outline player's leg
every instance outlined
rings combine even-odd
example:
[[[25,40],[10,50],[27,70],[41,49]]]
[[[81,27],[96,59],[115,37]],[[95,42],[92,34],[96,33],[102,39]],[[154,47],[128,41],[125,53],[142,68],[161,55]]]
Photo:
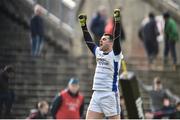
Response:
[[[86,115],[86,119],[103,119],[104,115],[103,113],[96,112],[89,110],[88,110]]]
[[[111,116],[107,118],[109,119],[120,119],[120,115],[114,115],[116,116]]]
[[[90,102],[86,116],[86,119],[103,119],[104,114],[103,113],[101,109],[99,104],[101,104],[99,102],[101,101],[99,99],[100,97],[97,91],[94,91]]]
[[[101,97],[100,101],[102,110],[105,115],[108,119],[120,119],[120,110],[121,112],[120,107],[120,97],[118,92],[105,92],[107,93],[102,93],[103,96]]]

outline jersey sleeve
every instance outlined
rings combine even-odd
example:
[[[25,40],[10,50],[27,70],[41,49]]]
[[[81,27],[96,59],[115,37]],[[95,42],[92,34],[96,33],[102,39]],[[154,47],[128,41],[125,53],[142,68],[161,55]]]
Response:
[[[121,35],[120,34],[120,22],[115,22],[114,34],[114,38],[113,49],[115,56],[119,56],[121,53],[121,46],[119,41],[121,40],[119,40]]]
[[[115,55],[114,53],[114,58],[115,62],[118,62],[124,58],[123,53],[122,55],[122,51],[119,55]]]
[[[98,54],[100,50],[99,51],[99,47],[95,47],[93,53],[94,51],[94,55],[97,56],[97,54]]]
[[[97,47],[97,46],[94,41],[93,41],[91,36],[87,28],[87,26],[83,26],[82,28],[81,26],[83,34],[84,38],[84,39],[87,45],[91,52],[95,55],[95,51]]]

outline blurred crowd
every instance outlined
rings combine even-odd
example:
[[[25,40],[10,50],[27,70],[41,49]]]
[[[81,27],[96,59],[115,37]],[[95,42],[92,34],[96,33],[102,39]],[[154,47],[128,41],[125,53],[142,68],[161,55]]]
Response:
[[[71,78],[68,83],[67,87],[63,90],[56,94],[50,105],[49,105],[48,101],[43,100],[38,102],[35,105],[34,109],[30,110],[30,113],[27,119],[46,119],[50,118],[57,119],[73,119],[71,118],[77,119],[84,118],[85,100],[84,96],[83,95],[80,90],[80,87],[79,80],[74,78]],[[148,85],[144,84],[141,80],[138,80],[139,84],[140,87],[148,94],[149,98],[150,107],[148,110],[146,107],[145,116],[146,118],[150,119],[155,118],[153,119],[168,118],[179,119],[180,117],[180,98],[176,95],[172,93],[169,89],[163,87],[163,85],[159,77],[155,77],[153,81],[152,85]],[[10,89],[9,84],[10,80],[13,80],[15,75],[15,71],[13,67],[14,66],[8,65],[2,70],[1,69],[0,78],[0,118],[11,118],[11,109],[14,102],[15,95],[12,89]],[[125,101],[123,96],[120,96],[121,116],[121,118],[125,118],[127,117]]]
[[[149,63],[150,64],[152,64],[157,58],[159,51],[159,42],[164,41],[164,45],[163,60],[164,65],[166,65],[168,62],[168,58],[169,52],[171,53],[171,57],[173,61],[173,65],[172,66],[173,70],[176,70],[177,64],[176,45],[177,41],[179,40],[179,36],[176,22],[175,21],[171,16],[172,15],[168,12],[163,13],[163,15],[161,16],[154,16],[156,15],[152,12],[150,12],[147,18],[146,16],[143,20],[138,33],[139,35],[139,37],[142,41],[144,45],[147,55]]]
[[[169,89],[165,88],[163,88],[163,85],[159,77],[155,77],[152,85],[145,85],[141,80],[137,80],[139,81],[139,86],[149,95],[150,103],[150,107],[149,111],[145,111],[145,114],[146,118],[150,119],[155,118],[153,119],[167,118],[176,119],[180,118],[180,113],[179,109],[180,99],[178,96],[173,94]]]

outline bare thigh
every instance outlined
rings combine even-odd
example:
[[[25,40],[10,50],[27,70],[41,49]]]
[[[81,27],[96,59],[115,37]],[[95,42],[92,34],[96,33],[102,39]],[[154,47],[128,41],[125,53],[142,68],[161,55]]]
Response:
[[[104,118],[104,114],[102,113],[95,112],[90,110],[88,110],[86,115],[86,119],[103,119]]]
[[[120,119],[120,115],[114,115],[116,116],[107,117],[110,119]]]

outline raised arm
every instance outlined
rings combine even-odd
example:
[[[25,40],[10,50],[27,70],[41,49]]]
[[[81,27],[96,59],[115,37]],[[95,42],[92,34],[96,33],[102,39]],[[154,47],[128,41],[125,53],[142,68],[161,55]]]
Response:
[[[166,93],[168,97],[172,100],[177,103],[178,102],[180,102],[180,98],[176,95],[172,93],[169,89],[166,89]]]
[[[95,51],[97,47],[97,46],[93,40],[92,41],[92,37],[91,37],[89,32],[87,28],[86,22],[87,16],[82,14],[80,16],[79,14],[79,18],[78,16],[79,20],[82,30],[84,38],[85,41],[88,47],[95,56]]]
[[[114,30],[114,37],[113,50],[115,55],[119,55],[121,52],[121,48],[119,40],[120,36],[120,10],[119,9],[115,9],[114,12],[114,18],[115,22],[114,27],[115,25]]]
[[[148,93],[153,90],[153,86],[152,85],[148,85],[144,84],[141,80],[137,79],[140,87],[146,92]]]

